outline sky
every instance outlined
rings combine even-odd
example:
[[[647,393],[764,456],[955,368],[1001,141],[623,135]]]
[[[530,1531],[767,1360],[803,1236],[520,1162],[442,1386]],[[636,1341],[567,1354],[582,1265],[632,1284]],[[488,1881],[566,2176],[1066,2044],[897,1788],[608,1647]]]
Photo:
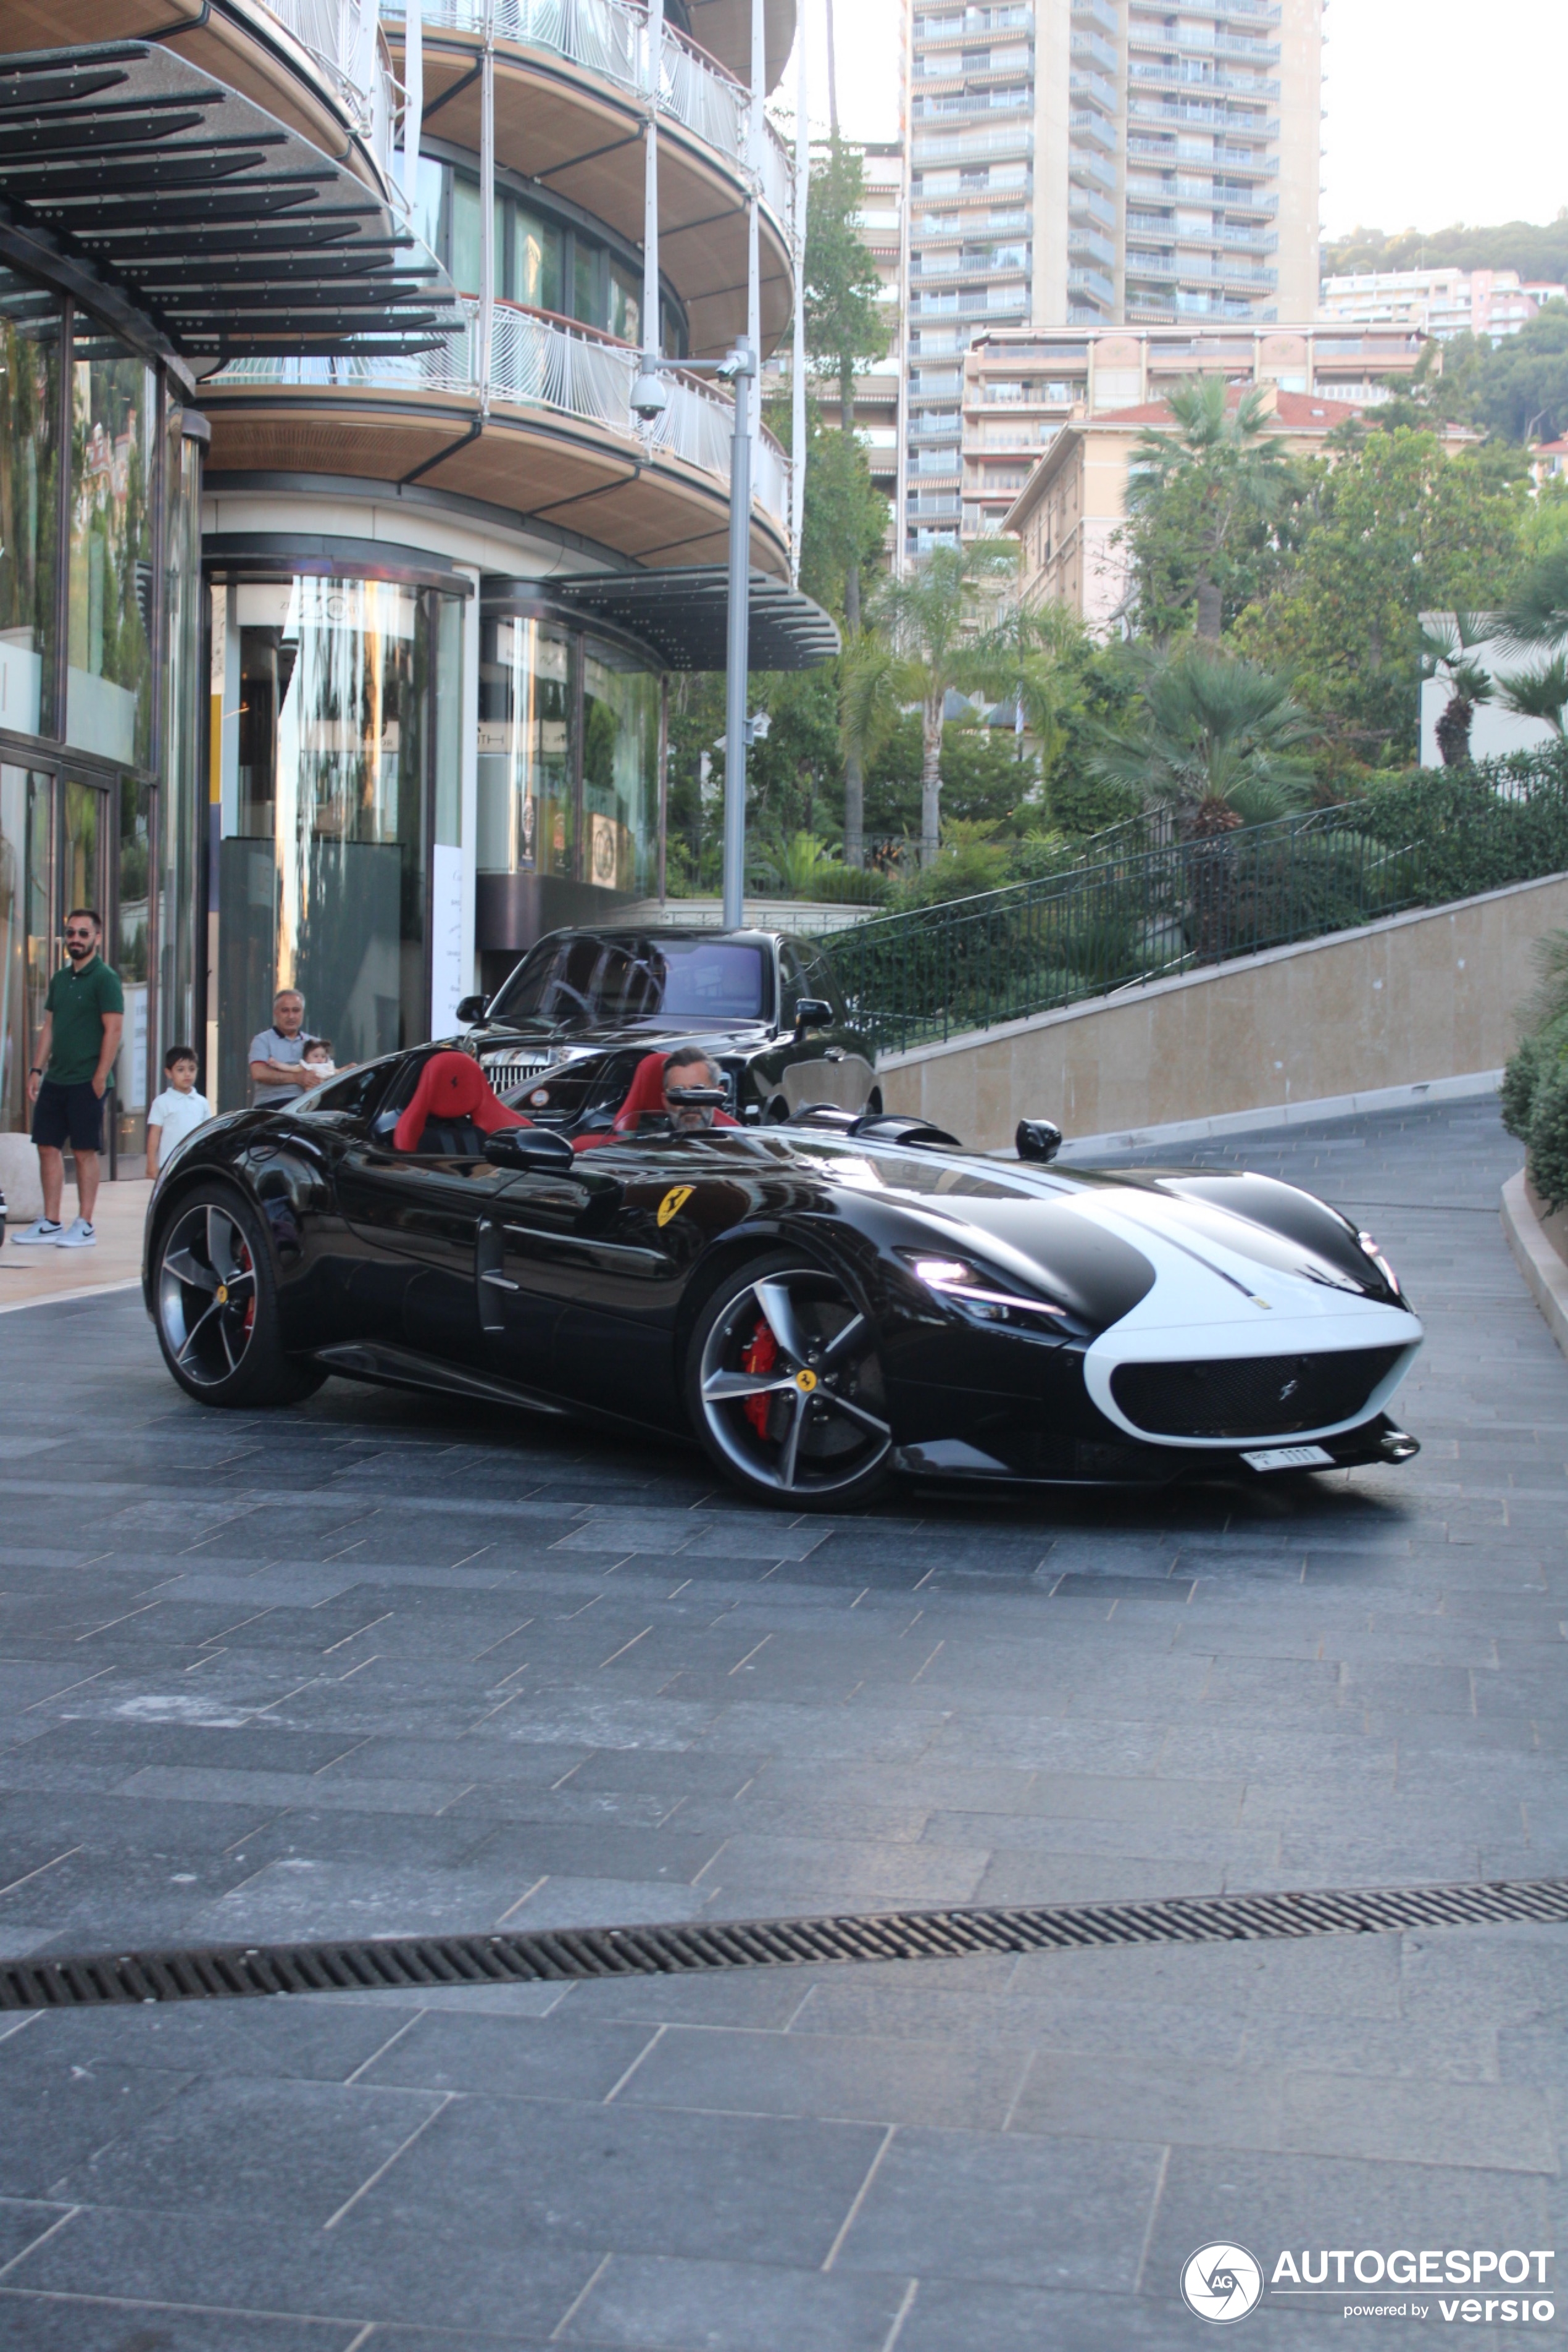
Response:
[[[1568,4],[1561,0],[1330,0],[1326,11],[1323,227],[1328,235],[1356,226],[1441,228],[1458,219],[1482,224],[1516,218],[1546,223],[1568,204],[1568,139],[1564,131],[1564,95],[1568,90]],[[897,138],[900,0],[834,0],[839,107],[845,134],[862,141]],[[826,128],[826,0],[805,0],[810,117]]]

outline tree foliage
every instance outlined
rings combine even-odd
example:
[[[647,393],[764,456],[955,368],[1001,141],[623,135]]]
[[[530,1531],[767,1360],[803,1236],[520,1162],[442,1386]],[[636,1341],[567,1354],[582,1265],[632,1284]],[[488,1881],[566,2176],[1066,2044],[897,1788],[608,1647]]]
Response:
[[[1270,425],[1263,391],[1251,386],[1234,403],[1223,377],[1189,378],[1168,394],[1173,429],[1147,431],[1135,449],[1128,487],[1129,530],[1139,627],[1158,636],[1194,623],[1198,635],[1217,643],[1226,622],[1263,590],[1278,551],[1277,526],[1300,480]]]
[[[1543,226],[1518,220],[1492,226],[1471,226],[1458,223],[1432,233],[1410,229],[1389,236],[1380,229],[1360,227],[1321,247],[1323,275],[1448,267],[1466,270],[1514,268],[1524,280],[1568,283],[1568,209],[1566,205],[1552,223]]]
[[[1151,802],[1173,804],[1186,817],[1213,831],[1222,820],[1258,824],[1300,807],[1310,796],[1312,772],[1303,752],[1314,730],[1293,699],[1287,679],[1245,659],[1196,640],[1170,654],[1146,654],[1130,726],[1106,736],[1096,767],[1108,782],[1137,787]]]
[[[1407,761],[1415,754],[1420,673],[1420,614],[1424,610],[1483,609],[1500,604],[1517,568],[1518,522],[1522,493],[1516,475],[1480,453],[1448,456],[1436,436],[1405,428],[1368,435],[1361,446],[1321,470],[1315,495],[1320,518],[1276,593],[1244,614],[1235,635],[1239,649],[1293,677],[1296,698],[1321,730],[1320,765],[1328,796],[1336,797],[1359,771]]]

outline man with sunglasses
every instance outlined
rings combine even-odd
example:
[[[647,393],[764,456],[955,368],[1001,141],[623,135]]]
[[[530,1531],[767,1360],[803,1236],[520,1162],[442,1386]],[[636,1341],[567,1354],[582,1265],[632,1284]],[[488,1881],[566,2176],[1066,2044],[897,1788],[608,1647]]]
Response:
[[[28,1095],[34,1105],[32,1139],[38,1149],[45,1214],[14,1238],[17,1243],[76,1248],[94,1245],[97,1238],[92,1220],[100,1181],[103,1098],[125,1024],[121,978],[98,954],[102,925],[96,911],[79,907],[67,917],[64,938],[68,961],[50,980],[35,1064],[29,1074]],[[64,1175],[63,1149],[68,1139],[74,1155],[79,1214],[68,1228],[60,1223]]]

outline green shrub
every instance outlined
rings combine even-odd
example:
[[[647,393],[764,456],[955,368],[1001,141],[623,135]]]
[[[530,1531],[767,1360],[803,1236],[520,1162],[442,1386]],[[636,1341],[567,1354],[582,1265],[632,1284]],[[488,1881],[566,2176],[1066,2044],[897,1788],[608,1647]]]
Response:
[[[1529,1168],[1531,1183],[1550,1212],[1568,1204],[1568,1061],[1560,1060],[1536,1088],[1528,1138]]]
[[[876,906],[886,905],[897,896],[897,885],[890,876],[872,868],[858,868],[846,866],[827,865],[818,868],[803,896],[826,903]]]
[[[1545,1067],[1546,1058],[1544,1040],[1538,1036],[1527,1036],[1505,1066],[1500,1093],[1501,1118],[1506,1130],[1521,1142],[1528,1142],[1535,1097]]]
[[[1054,775],[1047,790],[1051,825],[1061,833],[1080,837],[1098,833],[1140,814],[1142,803],[1135,787],[1080,773]]]
[[[1021,881],[1046,880],[1073,869],[1079,861],[1078,846],[1060,832],[1038,831],[1026,833],[1009,845],[1009,877]]]

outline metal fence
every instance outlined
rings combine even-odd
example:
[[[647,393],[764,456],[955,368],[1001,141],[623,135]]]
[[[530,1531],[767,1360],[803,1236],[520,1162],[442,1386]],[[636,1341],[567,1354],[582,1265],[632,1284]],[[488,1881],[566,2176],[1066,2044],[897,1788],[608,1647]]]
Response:
[[[1568,869],[1568,755],[1505,763],[1458,782],[1445,776],[1368,795],[1365,800],[1211,836],[1175,838],[1148,848],[1134,837],[1126,851],[1069,874],[870,919],[826,941],[837,979],[880,1048],[888,1052],[994,1025],[1226,960],[1354,927],[1401,910]]]

